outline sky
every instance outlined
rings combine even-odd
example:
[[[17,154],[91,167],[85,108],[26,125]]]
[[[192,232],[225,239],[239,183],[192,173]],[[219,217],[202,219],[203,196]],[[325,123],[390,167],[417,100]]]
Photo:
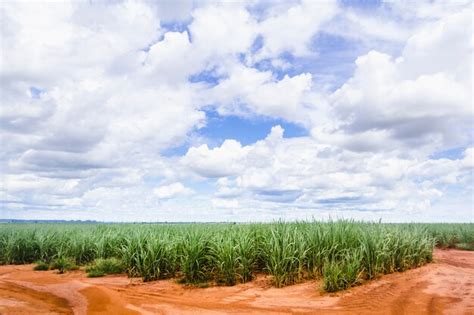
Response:
[[[474,222],[474,108],[472,96],[473,28],[473,9],[470,1],[253,1],[231,2],[179,0],[175,1],[64,1],[58,2],[2,1],[0,5],[0,219],[51,219],[117,221],[247,221],[351,219],[390,222]]]

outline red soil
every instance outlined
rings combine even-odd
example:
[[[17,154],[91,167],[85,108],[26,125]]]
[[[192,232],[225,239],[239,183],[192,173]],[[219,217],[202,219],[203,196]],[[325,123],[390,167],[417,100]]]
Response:
[[[409,271],[387,275],[358,287],[335,294],[321,293],[321,281],[311,281],[279,289],[271,287],[269,277],[259,277],[250,283],[227,287],[193,288],[185,287],[172,280],[143,283],[137,279],[129,279],[125,276],[109,276],[102,278],[86,278],[83,271],[75,271],[61,275],[51,271],[32,271],[32,265],[12,266],[0,266],[0,314],[199,314],[283,314],[306,313],[337,314],[474,314],[474,252],[454,250],[436,250],[434,263]]]

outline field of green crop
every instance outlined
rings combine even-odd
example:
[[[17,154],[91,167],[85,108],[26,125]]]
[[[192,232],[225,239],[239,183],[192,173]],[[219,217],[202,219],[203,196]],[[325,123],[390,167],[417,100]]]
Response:
[[[147,281],[177,277],[183,283],[203,285],[210,282],[220,285],[231,285],[250,281],[258,274],[268,274],[272,276],[273,286],[280,287],[300,282],[306,279],[323,278],[323,290],[330,292],[345,289],[377,276],[420,266],[431,261],[434,246],[449,247],[459,246],[469,248],[474,242],[474,224],[388,224],[345,221],[329,222],[305,222],[289,223],[279,222],[264,224],[63,224],[34,224],[12,223],[0,224],[0,264],[14,264],[37,263],[36,270],[58,269],[60,273],[85,265],[89,276],[101,276],[105,274],[126,272],[130,277],[140,277]]]

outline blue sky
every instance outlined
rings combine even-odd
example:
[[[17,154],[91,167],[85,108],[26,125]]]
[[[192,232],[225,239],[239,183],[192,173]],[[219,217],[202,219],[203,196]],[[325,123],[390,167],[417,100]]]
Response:
[[[273,126],[278,125],[282,126],[285,130],[284,137],[288,138],[295,137],[299,137],[308,135],[308,131],[302,126],[290,122],[286,122],[282,119],[278,119],[263,117],[250,117],[248,118],[236,116],[221,116],[214,111],[206,111],[207,122],[206,126],[198,130],[198,134],[204,137],[210,138],[220,144],[226,139],[234,139],[245,145],[251,144],[266,137]]]
[[[442,1],[395,2],[366,1],[210,2],[183,0],[174,2],[119,1],[108,3],[69,2],[42,4],[23,2],[2,3],[2,29],[0,138],[3,149],[1,153],[0,218],[31,219],[89,219],[109,221],[266,221],[341,217],[365,220],[404,221],[473,221],[473,142],[472,71],[465,70],[472,66],[472,9],[469,1],[446,2]]]

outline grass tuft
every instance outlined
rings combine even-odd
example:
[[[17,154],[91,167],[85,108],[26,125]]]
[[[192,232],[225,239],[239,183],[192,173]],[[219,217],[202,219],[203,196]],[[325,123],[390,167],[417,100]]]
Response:
[[[37,262],[36,266],[34,266],[33,270],[38,271],[45,271],[49,270],[49,264],[44,262]]]
[[[59,274],[62,274],[68,271],[80,269],[79,268],[75,263],[74,259],[61,257],[56,259],[52,262],[51,267],[52,271],[57,269]]]
[[[114,258],[108,258],[104,259],[100,258],[94,261],[94,263],[86,268],[86,272],[88,277],[100,277],[109,274],[119,274],[125,272],[126,268],[124,264],[120,259]]]

